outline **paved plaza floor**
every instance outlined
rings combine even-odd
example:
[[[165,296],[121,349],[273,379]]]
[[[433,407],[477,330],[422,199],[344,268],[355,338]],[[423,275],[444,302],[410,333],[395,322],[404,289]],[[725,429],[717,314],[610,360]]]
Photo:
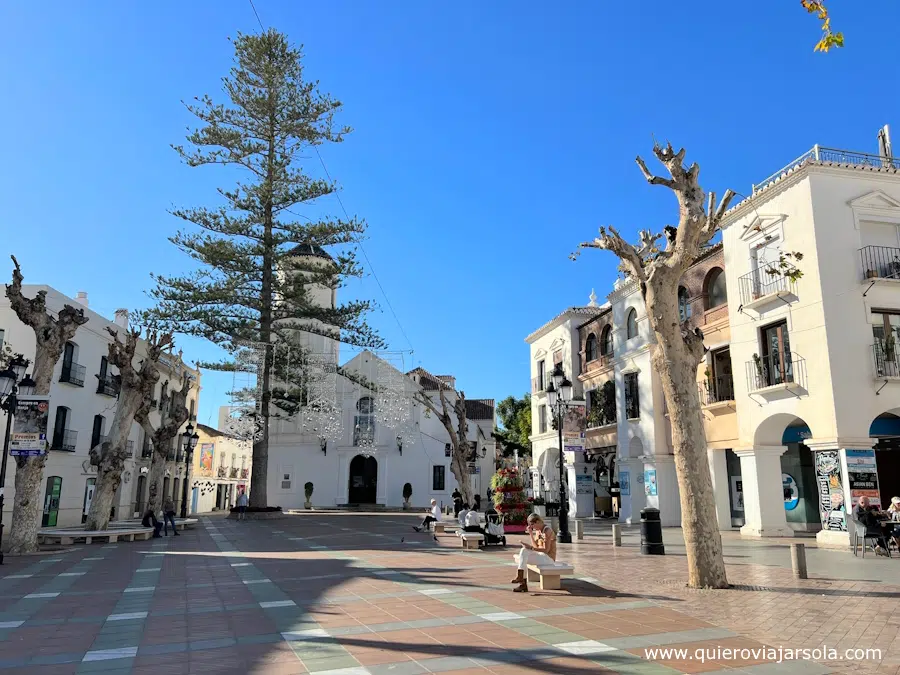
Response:
[[[143,542],[82,546],[49,555],[9,558],[0,571],[0,675],[86,673],[227,673],[357,675],[415,675],[419,673],[636,673],[717,672],[759,674],[848,672],[900,674],[900,561],[854,560],[848,553],[817,551],[810,556],[810,580],[795,581],[785,564],[783,545],[725,539],[731,589],[722,591],[686,590],[683,544],[667,529],[667,556],[640,556],[635,532],[626,533],[623,548],[610,546],[607,524],[588,524],[586,540],[561,548],[560,558],[575,563],[576,574],[560,591],[511,593],[513,547],[463,553],[455,537],[413,533],[414,516],[310,513],[269,521],[238,522],[219,516],[201,518],[200,526],[179,536]],[[778,663],[772,648],[834,648],[841,657]],[[846,649],[881,649],[881,657],[846,661]]]

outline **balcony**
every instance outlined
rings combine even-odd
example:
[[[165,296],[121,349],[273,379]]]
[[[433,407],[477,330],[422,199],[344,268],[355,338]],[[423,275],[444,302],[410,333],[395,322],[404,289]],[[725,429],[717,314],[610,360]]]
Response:
[[[220,466],[217,470],[217,477],[220,478],[226,478],[227,474],[227,470],[224,466]]]
[[[757,310],[761,308],[780,301],[787,304],[797,299],[796,282],[791,275],[799,270],[789,263],[767,265],[759,262],[760,267],[738,278],[741,302],[743,309]]]
[[[106,375],[97,374],[98,380],[97,394],[100,394],[112,397],[116,397],[118,394],[118,388],[115,377],[111,374],[107,373]]]
[[[534,377],[531,382],[533,387],[531,388],[532,394],[541,394],[545,392],[547,384],[549,383],[549,379],[545,378],[538,377]]]
[[[900,362],[898,359],[897,348],[895,342],[880,340],[872,346],[875,369],[875,377],[880,380],[883,379],[900,378]]]
[[[135,442],[132,440],[127,440],[125,444],[126,454],[126,458],[134,458],[134,450]]]
[[[239,475],[239,469],[235,467],[232,467],[229,471],[229,478],[233,479],[237,479]]]
[[[240,474],[240,478],[245,479],[249,478],[249,469],[245,468],[242,468]]]
[[[80,387],[84,387],[85,375],[85,367],[74,362],[64,362],[59,380],[61,383],[68,383]]]
[[[767,398],[784,398],[783,392],[788,396],[798,396],[803,392],[808,391],[806,366],[805,359],[793,352],[780,352],[775,354],[755,358],[745,364],[749,393],[762,395]]]
[[[707,407],[730,403],[735,400],[733,379],[731,375],[724,375],[713,378],[707,378],[699,387],[700,400],[702,406]]]
[[[880,246],[868,246],[859,249],[863,280],[870,282],[881,279],[900,281],[900,248]]]
[[[603,371],[611,368],[614,356],[613,354],[602,354],[597,356],[597,358],[587,361],[583,354],[581,358],[581,373],[584,374],[593,373],[596,371]]]
[[[70,452],[75,452],[77,441],[77,431],[73,430],[63,430],[54,433],[51,448],[54,450]]]

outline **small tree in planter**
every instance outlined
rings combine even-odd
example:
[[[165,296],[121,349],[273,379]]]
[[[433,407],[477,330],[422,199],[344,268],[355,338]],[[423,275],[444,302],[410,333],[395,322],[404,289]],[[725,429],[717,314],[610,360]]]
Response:
[[[532,512],[532,506],[525,493],[522,478],[517,469],[513,468],[499,470],[492,478],[491,483],[494,505],[498,513],[504,517],[504,528],[506,532],[524,532],[528,515]]]
[[[304,486],[305,496],[306,500],[304,505],[306,509],[311,509],[311,498],[313,494],[314,490],[314,484],[311,482],[306,482]]]
[[[407,482],[404,484],[402,494],[404,501],[403,508],[408,510],[409,506],[409,501],[412,495],[413,490],[411,484]]]

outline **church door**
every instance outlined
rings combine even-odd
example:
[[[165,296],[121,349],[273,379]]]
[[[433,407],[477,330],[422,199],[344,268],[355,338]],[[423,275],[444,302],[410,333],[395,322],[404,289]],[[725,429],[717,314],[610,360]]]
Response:
[[[366,457],[358,454],[350,463],[349,490],[348,500],[350,504],[372,504],[376,503],[378,461],[373,457]]]

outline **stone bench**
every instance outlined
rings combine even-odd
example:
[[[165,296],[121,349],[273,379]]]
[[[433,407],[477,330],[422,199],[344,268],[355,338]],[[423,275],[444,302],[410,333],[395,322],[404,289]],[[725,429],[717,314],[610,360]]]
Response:
[[[114,543],[121,539],[125,541],[148,540],[153,536],[153,528],[129,528],[117,527],[112,529],[100,531],[89,531],[73,529],[66,530],[60,529],[47,529],[39,531],[38,536],[39,543],[46,544],[57,542],[61,545],[70,545],[82,539],[85,544],[91,544],[93,540],[99,539]]]
[[[479,544],[486,538],[481,533],[469,532],[460,532],[459,535],[464,550],[476,550],[479,548]]]
[[[128,529],[141,528],[141,520],[129,520],[125,521],[111,521],[109,524],[109,528],[124,528]],[[195,518],[175,518],[175,523],[176,529],[181,530],[192,528],[198,524],[199,520]],[[161,524],[163,522],[160,518]]]
[[[557,562],[552,565],[527,564],[527,581],[532,582],[539,581],[541,590],[559,590],[561,587],[561,575],[570,575],[574,573],[574,567],[566,563],[561,562]]]
[[[436,534],[441,534],[445,533],[445,523],[441,522],[436,522],[432,524],[433,528],[433,532]]]

